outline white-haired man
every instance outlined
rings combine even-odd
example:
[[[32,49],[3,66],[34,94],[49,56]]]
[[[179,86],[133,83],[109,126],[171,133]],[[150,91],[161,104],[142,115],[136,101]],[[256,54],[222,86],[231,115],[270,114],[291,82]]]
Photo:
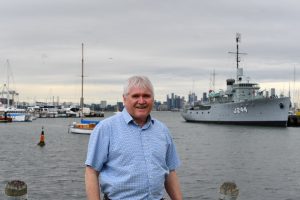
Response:
[[[90,137],[86,162],[86,168],[85,177],[87,197],[90,200],[100,200],[100,192],[99,183],[101,186],[101,192],[104,193],[104,199],[111,200],[163,200],[164,188],[172,200],[182,200],[182,195],[178,178],[175,170],[178,168],[180,162],[175,147],[175,145],[168,129],[163,123],[151,117],[150,113],[152,109],[154,101],[154,92],[152,84],[148,78],[144,76],[134,76],[129,78],[124,87],[123,100],[125,107],[122,112],[106,119],[100,122],[93,131]]]

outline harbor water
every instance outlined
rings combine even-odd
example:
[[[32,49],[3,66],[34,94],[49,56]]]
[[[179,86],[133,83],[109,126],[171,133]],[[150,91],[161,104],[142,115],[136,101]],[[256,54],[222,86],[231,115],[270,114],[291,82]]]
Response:
[[[215,200],[219,198],[219,189],[221,184],[226,181],[235,182],[239,189],[239,199],[244,200],[300,200],[300,129],[296,127],[281,128],[275,127],[241,126],[192,123],[187,123],[183,120],[178,112],[152,112],[153,116],[165,123],[171,131],[181,159],[181,166],[178,172],[184,197],[185,200]],[[5,185],[8,181],[17,179],[26,182],[28,189],[28,200],[86,200],[84,180],[84,164],[89,136],[68,133],[68,126],[74,120],[79,121],[79,119],[61,118],[52,118],[44,119],[40,118],[32,122],[0,124],[0,199],[5,199],[4,194]],[[42,126],[44,127],[45,141],[46,145],[42,147],[38,146]],[[105,117],[112,115],[105,113]]]

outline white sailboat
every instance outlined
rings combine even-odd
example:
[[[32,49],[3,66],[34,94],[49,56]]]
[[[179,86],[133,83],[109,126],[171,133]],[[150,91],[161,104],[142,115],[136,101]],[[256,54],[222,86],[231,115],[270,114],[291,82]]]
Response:
[[[80,111],[81,121],[79,122],[74,122],[70,125],[69,129],[69,133],[82,134],[91,134],[91,133],[94,128],[100,121],[94,120],[87,120],[83,119],[84,115],[84,102],[83,93],[84,75],[84,52],[83,54],[84,49],[84,45],[82,42],[82,66],[81,85],[81,92],[80,107]]]
[[[2,86],[4,87],[0,87],[1,88],[0,95],[0,113],[4,113],[6,116],[7,117],[11,118],[13,122],[25,122],[32,121],[32,117],[30,113],[26,110],[22,108],[18,108],[15,102],[15,96],[18,96],[18,94],[15,90],[11,90],[9,86],[10,81],[9,72],[10,64],[9,66],[9,62],[7,59],[7,83]]]

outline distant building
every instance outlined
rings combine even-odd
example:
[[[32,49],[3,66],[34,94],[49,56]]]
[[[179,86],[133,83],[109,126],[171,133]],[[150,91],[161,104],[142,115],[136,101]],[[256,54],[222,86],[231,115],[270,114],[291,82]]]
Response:
[[[159,110],[161,105],[163,104],[159,101],[155,100],[154,99],[154,104],[152,109],[155,110]]]
[[[123,102],[117,102],[117,106],[116,104],[117,108],[116,106],[116,111],[122,111],[124,107]]]
[[[103,100],[100,102],[100,107],[102,110],[106,109],[107,105],[107,101]]]
[[[196,103],[198,101],[197,96],[193,91],[192,93],[190,92],[188,96],[188,104],[193,105],[195,101]]]
[[[203,102],[207,102],[208,100],[207,93],[205,91],[203,94],[202,100]]]
[[[171,98],[168,94],[167,97],[167,109],[170,110],[179,110],[183,108],[185,99],[184,98],[174,94],[175,93],[171,93]]]
[[[156,110],[159,111],[168,111],[168,106],[166,102],[164,102],[164,103],[159,105]]]

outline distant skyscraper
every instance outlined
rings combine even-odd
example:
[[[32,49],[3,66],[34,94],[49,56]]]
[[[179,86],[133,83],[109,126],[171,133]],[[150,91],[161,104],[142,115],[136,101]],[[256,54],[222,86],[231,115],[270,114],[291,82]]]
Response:
[[[194,93],[190,93],[188,96],[188,103],[191,104],[195,104],[193,103],[198,101],[196,94],[193,92]]]
[[[105,109],[107,105],[107,101],[102,100],[100,103],[100,107],[101,109]]]
[[[167,96],[167,109],[170,110],[178,109],[182,109],[184,104],[184,97],[179,97],[181,96],[176,95],[173,93],[171,93],[171,99],[168,94]]]

